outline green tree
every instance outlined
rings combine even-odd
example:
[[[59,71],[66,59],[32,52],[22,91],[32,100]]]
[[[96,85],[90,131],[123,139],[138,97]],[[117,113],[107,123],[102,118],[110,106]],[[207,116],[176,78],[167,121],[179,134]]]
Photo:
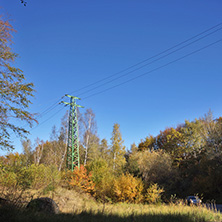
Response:
[[[125,155],[126,151],[125,152],[125,147],[123,144],[124,140],[123,142],[122,136],[120,130],[120,125],[116,123],[115,125],[114,123],[113,129],[111,141],[111,151],[110,149],[111,157],[111,163],[113,170],[117,172],[122,170],[126,162],[124,155]]]
[[[26,123],[30,126],[32,126],[34,120],[34,115],[30,113],[27,109],[31,103],[29,97],[33,97],[33,83],[26,83],[22,70],[12,65],[15,60],[18,54],[13,53],[11,48],[12,38],[12,34],[14,30],[11,24],[7,21],[0,17],[0,98],[0,145],[1,149],[13,149],[11,138],[13,134],[12,132],[19,136],[24,136],[28,134],[28,130],[23,127],[19,126],[18,121],[22,121],[22,124]]]

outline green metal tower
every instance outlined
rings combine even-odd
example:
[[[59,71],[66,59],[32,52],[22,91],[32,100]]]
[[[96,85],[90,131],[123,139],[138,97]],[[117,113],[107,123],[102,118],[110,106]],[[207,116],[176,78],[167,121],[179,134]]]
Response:
[[[66,159],[67,168],[72,171],[73,171],[76,166],[79,168],[80,168],[79,146],[78,129],[77,106],[78,107],[84,108],[81,106],[76,104],[76,99],[80,99],[80,98],[65,94],[67,95],[64,95],[70,98],[70,103],[68,103],[63,101],[61,102],[67,105],[70,105],[69,121],[68,134],[67,154],[67,161]]]

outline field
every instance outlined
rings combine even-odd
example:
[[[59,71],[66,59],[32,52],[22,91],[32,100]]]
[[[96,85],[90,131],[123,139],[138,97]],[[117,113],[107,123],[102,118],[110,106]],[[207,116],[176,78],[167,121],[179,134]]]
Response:
[[[94,199],[85,194],[83,194],[73,191],[61,189],[53,193],[49,193],[45,196],[52,197],[58,203],[61,213],[57,215],[34,213],[29,212],[23,209],[19,210],[14,208],[0,208],[0,221],[17,221],[26,222],[30,221],[34,222],[51,221],[66,221],[97,222],[108,221],[112,222],[117,221],[117,222],[130,221],[134,222],[138,221],[143,222],[143,221],[158,222],[162,221],[165,222],[212,222],[218,222],[222,221],[222,214],[215,211],[209,210],[204,207],[198,206],[194,206],[192,207],[184,205],[179,205],[171,204],[167,205],[163,204],[155,205],[129,204],[124,203],[112,204],[105,204],[96,202]]]

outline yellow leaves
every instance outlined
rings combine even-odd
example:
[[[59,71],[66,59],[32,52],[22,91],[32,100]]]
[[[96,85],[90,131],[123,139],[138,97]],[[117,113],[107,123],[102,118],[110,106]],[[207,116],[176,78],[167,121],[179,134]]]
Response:
[[[143,192],[143,184],[141,179],[133,177],[132,175],[128,174],[124,175],[123,173],[121,176],[114,181],[114,193],[117,200],[118,201],[123,202],[134,203],[138,203],[142,201],[143,199],[142,190]]]
[[[157,185],[159,184],[154,183],[156,184],[149,185],[151,186],[147,189],[147,192],[145,196],[145,200],[149,203],[151,204],[155,204],[161,202],[161,196],[164,191],[165,190],[161,188]]]
[[[8,172],[4,170],[3,172],[3,169],[0,173],[0,182],[1,186],[4,186],[9,188],[14,187],[16,186],[17,182],[17,177],[15,173],[13,172],[9,172],[8,170]]]
[[[155,141],[155,136],[154,138],[151,134],[150,136],[145,138],[145,141],[141,141],[141,142],[138,147],[139,149],[139,151],[149,150],[153,149],[153,148]]]

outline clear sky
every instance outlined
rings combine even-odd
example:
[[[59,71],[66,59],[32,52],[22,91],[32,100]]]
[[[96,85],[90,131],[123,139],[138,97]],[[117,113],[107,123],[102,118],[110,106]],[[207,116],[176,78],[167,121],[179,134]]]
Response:
[[[23,70],[28,82],[34,82],[36,92],[30,112],[41,113],[60,99],[64,94],[70,93],[83,99],[77,103],[85,107],[82,112],[87,108],[91,108],[95,112],[100,140],[106,138],[109,142],[114,123],[119,123],[123,138],[128,149],[133,142],[137,144],[149,134],[156,136],[159,132],[167,127],[173,127],[187,119],[191,121],[202,116],[211,109],[215,117],[222,116],[222,95],[221,91],[222,77],[222,42],[210,46],[196,53],[194,52],[222,38],[221,25],[189,42],[196,41],[192,44],[167,56],[161,56],[121,73],[117,73],[151,57],[222,22],[222,0],[120,0],[116,1],[100,0],[64,0],[27,0],[28,4],[25,8],[18,0],[1,0],[1,13],[10,18],[14,27],[18,31],[14,35],[14,51],[20,55],[15,65]],[[39,119],[39,126],[32,130],[29,137],[33,142],[36,137],[45,140],[49,139],[51,131],[53,125],[60,126],[60,121],[67,108],[60,110],[63,105],[59,105]],[[115,74],[115,76],[81,91],[75,91],[81,88]],[[19,139],[15,139],[16,151],[21,152],[21,146]],[[145,64],[150,63],[155,59],[159,61],[153,62],[134,72],[128,73]],[[174,61],[190,53],[195,53],[177,61]],[[94,90],[88,90],[102,84],[103,86]],[[215,32],[206,37],[198,39],[211,32]],[[175,62],[166,66],[171,60]],[[174,49],[174,50],[186,45],[187,43]]]

